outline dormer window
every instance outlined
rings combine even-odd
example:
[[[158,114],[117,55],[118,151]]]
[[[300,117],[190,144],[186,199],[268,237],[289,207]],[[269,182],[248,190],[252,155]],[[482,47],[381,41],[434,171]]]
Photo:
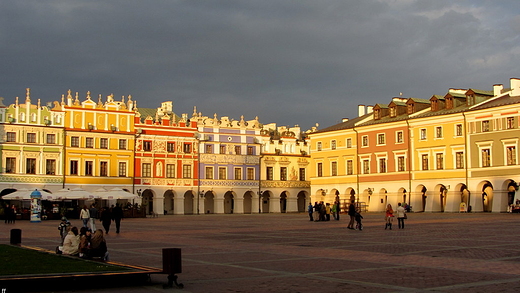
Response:
[[[447,97],[446,100],[446,109],[452,109],[453,107],[453,97]]]
[[[377,120],[381,119],[381,109],[374,109],[374,119]]]
[[[434,99],[435,100],[431,100],[431,105],[432,111],[436,111],[440,110],[438,108],[438,100]]]
[[[409,115],[414,113],[415,111],[415,104],[413,103],[409,103],[407,106],[407,110]]]
[[[390,108],[390,117],[392,117],[392,118],[397,116],[397,107],[395,106],[391,107]]]

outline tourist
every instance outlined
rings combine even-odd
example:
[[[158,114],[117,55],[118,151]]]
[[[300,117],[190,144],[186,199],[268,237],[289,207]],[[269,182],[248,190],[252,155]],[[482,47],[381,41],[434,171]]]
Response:
[[[393,214],[394,212],[392,208],[391,204],[388,204],[386,208],[385,215],[385,221],[386,225],[385,226],[385,231],[388,227],[391,231],[392,229],[392,223],[394,215]]]
[[[80,239],[79,248],[78,253],[79,251],[79,257],[85,258],[89,255],[88,254],[90,247],[91,231],[89,228],[83,227],[80,230]]]
[[[331,211],[330,203],[326,203],[326,221],[330,221],[330,217]]]
[[[116,233],[119,234],[120,232],[120,225],[121,221],[123,218],[124,214],[120,204],[116,204],[112,211],[112,216],[114,220],[116,227]]]
[[[310,220],[311,221],[315,220],[313,218],[313,208],[314,210],[312,203],[309,203],[308,208],[308,212]]]
[[[84,206],[80,213],[80,218],[83,222],[83,227],[88,227],[88,223],[90,219],[90,214],[89,210],[88,210],[86,205],[84,205]]]
[[[320,207],[318,202],[316,201],[313,208],[314,208],[314,221],[319,221],[319,215]]]
[[[356,226],[356,230],[361,230],[359,231],[363,230],[362,221],[363,217],[360,212],[360,210],[356,210],[355,216]]]
[[[70,229],[71,224],[67,219],[66,217],[62,217],[61,220],[60,225],[59,223],[58,229],[60,232],[60,238],[61,238],[60,242],[60,246],[62,246],[65,238],[67,235]]]
[[[91,231],[95,231],[96,229],[95,221],[98,217],[98,211],[96,207],[94,202],[91,206],[90,210],[89,208],[90,218],[90,227]]]
[[[91,237],[89,255],[89,257],[100,257],[104,259],[102,260],[108,261],[109,259],[109,254],[107,248],[106,241],[104,237],[103,232],[101,229],[97,229]]]
[[[80,237],[78,232],[78,228],[74,226],[70,230],[65,238],[63,243],[62,254],[67,255],[77,255],[78,253],[80,241]]]
[[[406,213],[405,208],[400,204],[402,203],[398,203],[398,207],[396,211],[397,212],[398,228],[400,229],[404,229],[404,221],[406,218]]]
[[[105,230],[105,233],[108,234],[110,229],[111,222],[113,221],[112,215],[110,211],[107,207],[104,207],[101,213],[100,220]]]
[[[6,224],[11,222],[11,212],[12,212],[10,207],[7,203],[4,209],[4,213],[5,221]]]
[[[354,225],[356,210],[353,199],[349,205],[348,214],[350,218],[350,219],[349,223],[347,227],[349,229],[354,229]]]

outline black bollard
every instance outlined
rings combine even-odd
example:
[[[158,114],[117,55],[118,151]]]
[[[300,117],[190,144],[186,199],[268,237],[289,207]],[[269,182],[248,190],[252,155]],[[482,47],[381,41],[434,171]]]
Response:
[[[10,232],[10,244],[15,245],[20,245],[21,243],[21,236],[22,230],[20,229],[11,229]]]
[[[169,288],[173,287],[173,284],[180,288],[184,288],[182,283],[177,283],[178,276],[174,275],[182,272],[181,248],[163,248],[163,273],[168,274],[168,284],[163,286],[165,288]]]

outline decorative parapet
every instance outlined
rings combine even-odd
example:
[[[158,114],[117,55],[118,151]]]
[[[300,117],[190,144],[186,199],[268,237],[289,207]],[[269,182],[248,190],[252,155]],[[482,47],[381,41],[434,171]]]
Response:
[[[310,188],[310,181],[262,181],[261,186],[262,189],[267,188]]]
[[[223,187],[243,187],[254,188],[258,188],[258,181],[254,180],[200,180],[200,185],[202,186]]]
[[[243,155],[237,155],[217,154],[200,154],[200,163],[217,164],[259,164],[260,158],[259,156]]]
[[[42,175],[32,176],[30,176],[25,174],[23,175],[0,175],[0,182],[5,182],[28,183],[59,183],[59,184],[63,183],[63,176]]]
[[[195,182],[194,179],[189,179],[163,178],[140,178],[142,186],[143,185],[165,186],[195,186]]]

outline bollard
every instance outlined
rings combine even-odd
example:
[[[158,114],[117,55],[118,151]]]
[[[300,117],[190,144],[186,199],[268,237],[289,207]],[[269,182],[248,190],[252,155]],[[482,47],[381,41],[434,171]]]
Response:
[[[175,274],[183,272],[182,271],[181,248],[163,248],[163,273],[168,274],[168,284],[163,287],[165,288],[169,288],[173,287],[173,282],[178,288],[183,288],[183,283],[177,284],[177,278],[178,278]]]
[[[22,230],[20,229],[11,229],[10,234],[10,244],[15,245],[20,245],[21,243],[21,236]]]

